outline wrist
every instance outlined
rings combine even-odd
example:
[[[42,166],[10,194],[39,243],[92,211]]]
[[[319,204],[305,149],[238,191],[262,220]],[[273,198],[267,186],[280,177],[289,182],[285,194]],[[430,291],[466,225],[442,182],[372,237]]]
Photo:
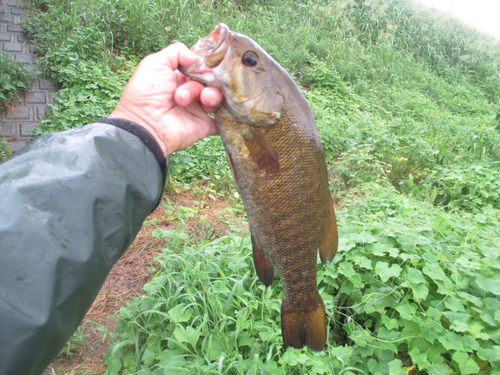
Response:
[[[120,118],[132,121],[146,129],[155,139],[160,147],[165,157],[167,156],[167,147],[165,143],[159,136],[155,129],[151,126],[139,116],[136,115],[127,109],[122,107],[119,104],[112,113],[107,118]]]

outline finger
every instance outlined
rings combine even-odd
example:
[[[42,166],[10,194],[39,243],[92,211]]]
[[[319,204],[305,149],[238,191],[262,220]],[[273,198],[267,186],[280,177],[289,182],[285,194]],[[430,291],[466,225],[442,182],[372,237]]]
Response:
[[[188,81],[177,88],[174,94],[174,98],[177,104],[182,107],[185,107],[194,102],[199,101],[201,93],[204,87],[202,84],[196,81]]]
[[[200,60],[200,57],[195,54],[187,48],[187,46],[182,43],[175,43],[160,51],[146,57],[142,60],[146,63],[157,64],[164,64],[168,66],[171,70],[176,70],[179,65],[184,66],[189,66],[195,63]]]
[[[178,87],[187,82],[188,81],[188,77],[187,77],[178,70],[177,69],[174,73],[176,77],[177,87]]]
[[[216,111],[220,107],[222,103],[222,95],[220,91],[214,88],[207,87],[202,90],[200,94],[200,99],[202,106],[203,110],[208,113],[212,113]]]

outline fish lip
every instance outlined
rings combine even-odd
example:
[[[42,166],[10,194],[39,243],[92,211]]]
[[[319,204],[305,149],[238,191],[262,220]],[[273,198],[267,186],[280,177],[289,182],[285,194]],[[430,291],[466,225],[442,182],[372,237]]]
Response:
[[[212,69],[217,68],[224,59],[231,45],[231,32],[228,26],[220,22],[209,35],[204,38],[201,38],[190,50],[202,58],[200,61],[188,67],[180,67],[180,71],[189,77],[196,78],[213,73]]]

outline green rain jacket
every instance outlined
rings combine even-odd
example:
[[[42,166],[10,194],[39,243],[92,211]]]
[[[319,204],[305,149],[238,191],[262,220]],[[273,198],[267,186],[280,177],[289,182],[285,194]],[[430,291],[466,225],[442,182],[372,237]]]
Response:
[[[133,241],[144,220],[160,201],[168,165],[159,145],[149,132],[135,123],[119,119],[105,119],[93,124],[59,133],[42,136],[0,164],[0,375],[40,375],[75,331],[97,295],[111,268]]]

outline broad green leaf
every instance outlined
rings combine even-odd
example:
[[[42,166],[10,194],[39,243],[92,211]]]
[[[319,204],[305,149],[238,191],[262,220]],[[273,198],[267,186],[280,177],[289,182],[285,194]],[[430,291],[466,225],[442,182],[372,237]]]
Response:
[[[377,239],[369,233],[367,232],[364,232],[360,233],[353,233],[349,234],[349,238],[359,244],[372,243],[377,242]]]
[[[156,358],[159,355],[160,349],[159,347],[155,348],[147,347],[141,357],[143,365],[149,366]]]
[[[475,351],[479,349],[479,345],[478,341],[474,339],[471,335],[467,334],[466,333],[463,337],[463,345],[465,349],[465,350],[470,352]]]
[[[247,346],[251,347],[255,341],[255,337],[252,337],[250,333],[246,331],[241,333],[240,333],[238,337],[238,344],[241,348],[243,346]]]
[[[476,306],[481,307],[483,306],[483,300],[473,295],[463,292],[459,291],[457,294],[462,298],[466,299],[472,303]],[[487,300],[486,298],[485,300]]]
[[[262,331],[259,332],[259,335],[264,342],[272,341],[270,340],[277,334],[276,331],[269,329]]]
[[[449,332],[444,335],[439,337],[438,340],[448,351],[451,350],[464,351],[464,348],[462,342],[462,336],[454,333],[453,332]]]
[[[373,254],[377,256],[384,256],[386,252],[388,252],[391,247],[393,246],[377,242],[376,243],[372,243],[365,245],[366,251]]]
[[[371,270],[373,269],[371,260],[365,257],[358,257],[353,260],[355,264],[357,264],[359,267]]]
[[[490,292],[496,295],[500,295],[500,280],[498,279],[488,279],[484,277],[480,274],[475,280],[476,284],[486,292]]]
[[[498,327],[498,323],[495,320],[489,313],[482,311],[481,311],[478,309],[474,309],[477,311],[479,310],[481,319],[488,324],[493,327]]]
[[[428,276],[434,281],[439,280],[443,280],[443,281],[447,280],[447,278],[442,269],[439,263],[429,263],[429,262],[423,267],[422,272]]]
[[[389,278],[394,277],[398,277],[402,271],[401,267],[397,264],[392,264],[389,268],[389,263],[380,261],[376,263],[375,267],[375,271],[382,281],[382,282],[386,282]]]
[[[484,339],[489,339],[488,335],[482,332],[486,328],[483,323],[477,320],[475,320],[471,322],[468,322],[469,331],[472,336],[473,337],[477,339],[477,338]]]
[[[405,375],[407,372],[406,367],[403,368],[403,364],[401,360],[397,359],[395,359],[388,363],[389,369],[389,375]]]
[[[500,361],[500,346],[496,345],[491,348],[479,348],[477,352],[479,358],[489,362],[493,362]]]
[[[427,359],[427,355],[425,352],[421,353],[419,349],[415,348],[409,352],[409,354],[413,363],[417,365],[418,370],[421,371],[427,368],[430,364],[430,363]]]
[[[443,315],[452,323],[454,323],[456,321],[463,322],[465,325],[470,318],[471,317],[470,314],[465,313],[447,312]]]
[[[289,348],[280,358],[278,362],[281,364],[287,364],[291,366],[296,366],[298,363],[298,353],[299,353],[296,349]]]
[[[168,311],[168,313],[171,319],[174,323],[177,323],[186,322],[190,320],[192,316],[191,310],[183,304],[181,304],[174,307]]]
[[[448,375],[452,373],[452,369],[447,365],[440,363],[436,363],[438,364],[432,364],[432,365],[428,367],[428,373],[434,375]]]
[[[381,340],[379,342],[379,346],[396,354],[398,353],[398,351],[396,343],[401,337],[400,333],[397,331],[388,331],[385,327],[381,327],[378,332],[378,333],[377,337]]]
[[[410,267],[405,269],[406,275],[406,279],[411,282],[411,283],[416,284],[422,283],[427,284],[427,282],[421,271],[415,268]]]
[[[357,273],[354,269],[352,263],[345,261],[344,261],[338,264],[338,266],[337,271],[341,274],[345,275],[346,277],[351,278],[358,274]]]
[[[330,355],[334,356],[341,359],[345,362],[347,362],[351,357],[353,352],[353,348],[352,347],[344,346],[339,346],[334,348],[330,351]]]
[[[465,352],[461,351],[457,351],[452,355],[452,359],[458,363],[461,371],[461,374],[465,375],[468,374],[476,374],[478,373],[480,369],[476,362],[472,359],[468,357],[470,356]]]
[[[417,305],[413,303],[404,303],[404,304],[397,306],[396,309],[400,314],[402,318],[410,321],[414,319],[417,308]]]
[[[122,363],[121,359],[115,356],[113,356],[106,362],[107,366],[106,375],[117,375],[121,369],[122,367]]]
[[[448,296],[444,301],[445,306],[450,310],[454,312],[461,312],[465,311],[465,309],[463,305],[459,299],[454,296]]]
[[[422,326],[420,330],[421,336],[430,343],[432,344],[439,336],[438,331],[437,333],[435,327]]]
[[[409,321],[405,322],[404,322],[402,331],[401,332],[401,336],[404,338],[414,338],[419,336],[420,334],[420,325],[414,322]]]
[[[344,237],[340,237],[339,239],[338,250],[340,252],[344,252],[350,250],[356,246],[356,244],[354,241],[350,241],[349,239]]]
[[[209,339],[207,347],[207,355],[209,359],[209,360],[214,361],[219,359],[222,354],[227,348],[224,338],[217,337],[211,336]]]
[[[421,283],[420,284],[416,284],[412,286],[412,290],[414,298],[418,302],[426,299],[428,295],[429,291],[428,285]]]
[[[174,331],[174,336],[178,342],[186,342],[191,344],[193,348],[196,348],[196,344],[198,340],[201,335],[201,332],[189,326],[186,329],[182,326],[177,326]]]
[[[397,329],[399,326],[399,321],[396,319],[391,319],[386,315],[382,315],[382,317],[381,319],[383,324],[390,330]]]
[[[500,310],[500,299],[487,297],[488,298],[484,298],[485,306],[488,309],[495,312],[496,314],[497,310]],[[478,306],[481,307],[483,306]]]

